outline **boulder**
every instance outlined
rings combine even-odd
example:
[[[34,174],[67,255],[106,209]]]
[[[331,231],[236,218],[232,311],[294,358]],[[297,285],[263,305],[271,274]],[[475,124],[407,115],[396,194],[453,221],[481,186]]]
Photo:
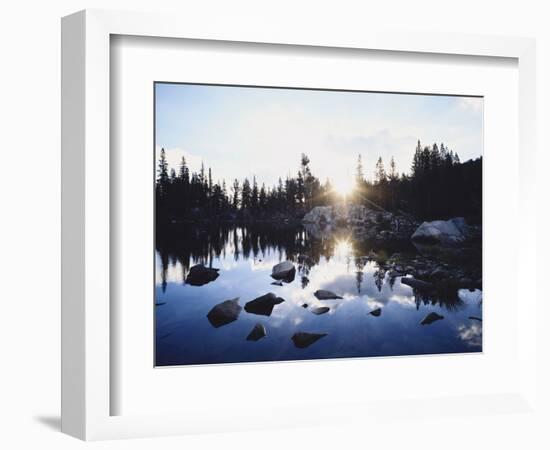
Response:
[[[244,308],[246,312],[254,314],[261,315],[270,316],[273,310],[274,306],[285,301],[281,298],[272,293],[269,293],[264,295],[246,303]]]
[[[314,314],[319,315],[326,313],[331,309],[328,307],[314,307],[309,310]]]
[[[253,328],[246,338],[246,340],[251,341],[257,341],[262,338],[266,336],[266,331],[264,325],[257,323]]]
[[[333,222],[333,211],[331,206],[316,206],[312,210],[303,216],[302,222],[306,223],[319,224],[329,224]]]
[[[326,290],[318,290],[314,292],[314,295],[317,299],[322,300],[341,299],[344,297],[339,296],[336,294],[330,291]]]
[[[330,225],[364,224],[373,221],[376,213],[363,205],[352,205],[338,204],[340,205],[328,206],[316,206],[303,217],[302,222],[307,224]]]
[[[287,261],[283,261],[272,268],[272,272],[271,277],[277,280],[281,280],[289,283],[293,281],[295,276],[296,270],[295,266],[291,262]]]
[[[271,283],[271,285],[282,286],[283,286],[283,285],[282,281],[278,280],[279,281],[275,281]]]
[[[194,286],[201,286],[206,284],[217,279],[219,275],[219,269],[212,268],[208,268],[201,264],[199,264],[190,268],[189,272],[185,280],[187,284]]]
[[[242,308],[238,303],[239,297],[234,299],[230,299],[216,305],[211,309],[207,315],[208,320],[209,320],[213,327],[217,328],[237,320],[238,317]]]
[[[380,316],[382,311],[381,308],[377,308],[369,312],[369,314],[375,317],[379,317]]]
[[[458,217],[446,221],[440,220],[429,222],[423,222],[416,230],[411,237],[411,240],[418,243],[444,245],[449,246],[458,246],[466,241],[469,236],[469,228],[464,219],[465,218]]]
[[[419,323],[422,325],[427,325],[431,324],[436,321],[444,319],[444,316],[438,314],[434,312],[432,312],[425,316],[424,319]]]
[[[291,339],[293,340],[295,346],[302,349],[307,347],[311,345],[323,337],[327,335],[326,333],[316,333],[298,332],[293,335]]]

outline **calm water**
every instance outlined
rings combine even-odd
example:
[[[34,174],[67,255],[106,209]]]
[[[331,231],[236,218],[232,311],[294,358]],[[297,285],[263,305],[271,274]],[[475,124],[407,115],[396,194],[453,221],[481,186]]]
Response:
[[[468,317],[482,317],[481,291],[460,290],[452,296],[427,298],[414,294],[412,288],[400,282],[400,277],[391,278],[383,257],[397,251],[414,254],[414,248],[375,248],[354,238],[346,231],[321,235],[313,230],[308,231],[299,226],[279,229],[260,227],[210,227],[176,226],[168,230],[159,231],[156,256],[156,364],[160,366],[175,365],[401,355],[465,352],[479,352],[482,348],[482,322]],[[215,329],[207,318],[208,312],[218,303],[236,297],[243,308],[237,320]],[[245,303],[271,291],[286,301],[275,306],[270,317],[248,313],[244,309]],[[186,285],[184,280],[190,267],[199,263],[220,269],[218,279],[200,287]],[[291,260],[298,269],[293,282],[279,286],[272,285],[271,270],[274,265],[285,260]],[[328,334],[305,349],[296,348],[291,338],[295,332],[324,333]],[[257,341],[247,341],[246,337],[257,322],[265,326],[267,336]],[[312,293],[319,289],[331,290],[344,298],[340,300],[317,300]],[[429,325],[420,325],[421,320],[431,312],[435,312],[445,317]],[[330,312],[320,315],[312,314],[311,307],[328,305]],[[378,256],[379,263],[363,258],[374,250]],[[379,306],[383,313],[378,318],[367,313]]]

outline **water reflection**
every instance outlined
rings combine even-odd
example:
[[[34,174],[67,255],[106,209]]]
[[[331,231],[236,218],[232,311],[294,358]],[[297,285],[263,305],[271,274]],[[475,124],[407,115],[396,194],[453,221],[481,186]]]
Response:
[[[414,290],[400,281],[391,268],[391,255],[396,252],[413,257],[418,251],[412,246],[382,246],[355,238],[349,230],[313,230],[300,227],[277,227],[269,226],[237,227],[229,225],[203,226],[180,225],[157,230],[157,246],[156,303],[163,305],[156,308],[156,365],[174,365],[253,361],[418,354],[481,351],[482,323],[468,318],[472,316],[481,318],[481,291],[452,290],[428,294]],[[209,311],[223,301],[236,298],[243,310],[237,319],[214,329],[206,317]],[[202,286],[185,284],[190,268],[198,264],[219,269],[219,278]],[[298,271],[293,282],[275,286],[270,275],[274,265],[285,260],[292,261]],[[284,300],[271,307],[267,316],[245,310],[245,304],[270,293]],[[323,338],[305,347],[296,346],[291,338],[297,333],[323,334]],[[332,291],[343,299],[319,300],[312,294],[319,289]],[[423,327],[418,325],[429,312],[441,313],[444,319]],[[254,327],[265,329],[266,336],[256,341],[246,340]],[[382,314],[372,315],[368,313],[381,307]]]

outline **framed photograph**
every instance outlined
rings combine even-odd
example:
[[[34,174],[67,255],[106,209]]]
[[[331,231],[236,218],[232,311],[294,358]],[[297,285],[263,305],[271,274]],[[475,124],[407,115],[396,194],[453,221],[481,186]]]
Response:
[[[85,11],[63,18],[63,237],[62,431],[87,440],[319,424],[328,419],[347,423],[419,413],[431,401],[438,416],[497,413],[503,408],[518,413],[533,412],[536,389],[536,331],[528,320],[537,302],[535,285],[522,283],[534,269],[518,262],[535,259],[534,206],[529,174],[535,165],[534,146],[535,100],[533,40],[518,38],[383,33],[313,34],[292,30],[221,27],[212,32],[190,19],[147,14]],[[403,374],[410,380],[430,380],[413,386],[402,382]],[[502,257],[504,239],[508,258]]]
[[[476,352],[482,352],[482,175],[483,97],[477,97],[241,86],[184,84],[163,82],[155,84],[155,145],[157,169],[155,184],[155,245],[156,249],[155,366],[159,366]],[[438,135],[437,143],[422,145],[420,137]],[[462,150],[461,156],[441,140],[440,136]]]

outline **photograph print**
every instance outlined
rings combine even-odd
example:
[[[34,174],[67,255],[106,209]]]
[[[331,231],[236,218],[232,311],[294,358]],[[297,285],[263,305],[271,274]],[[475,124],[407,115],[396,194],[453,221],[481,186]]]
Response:
[[[172,366],[482,352],[482,193],[483,97],[157,82],[154,86],[155,166],[155,366]]]

